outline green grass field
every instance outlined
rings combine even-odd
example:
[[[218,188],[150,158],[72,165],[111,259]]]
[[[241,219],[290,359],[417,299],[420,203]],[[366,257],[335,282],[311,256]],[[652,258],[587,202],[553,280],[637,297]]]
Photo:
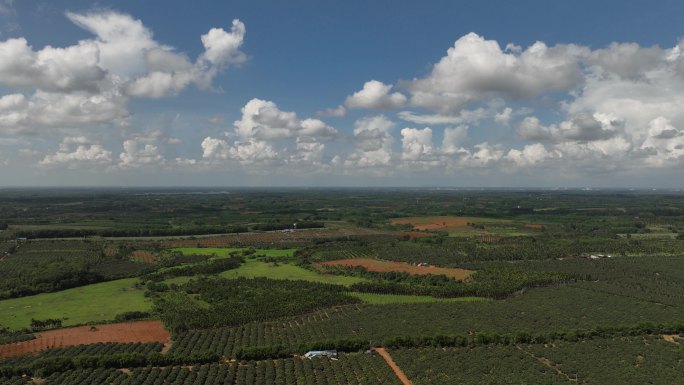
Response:
[[[130,278],[94,284],[62,291],[0,301],[0,325],[15,329],[29,327],[32,318],[42,320],[50,318],[63,319],[63,326],[75,325],[90,322],[112,320],[117,314],[129,311],[149,311],[152,305],[151,301],[143,296],[144,290],[133,288],[138,278]]]
[[[227,257],[232,252],[245,250],[245,248],[224,248],[212,247],[208,248],[186,247],[181,247],[177,248],[172,248],[171,250],[187,255],[191,254],[200,255],[215,255],[218,257]],[[292,256],[296,249],[292,248],[290,249],[256,249],[255,255],[261,255],[273,257]]]
[[[366,293],[350,292],[349,294],[360,299],[365,303],[374,305],[391,304],[425,303],[428,302],[478,302],[489,301],[488,299],[480,297],[470,297],[448,298],[437,298],[429,296],[409,295],[392,295],[380,294]]]
[[[240,268],[223,272],[219,275],[226,278],[248,277],[246,278],[262,277],[277,279],[303,280],[310,281],[344,285],[349,286],[355,283],[366,281],[365,279],[356,277],[329,275],[325,275],[290,264],[280,264],[276,265],[256,260],[247,260]]]

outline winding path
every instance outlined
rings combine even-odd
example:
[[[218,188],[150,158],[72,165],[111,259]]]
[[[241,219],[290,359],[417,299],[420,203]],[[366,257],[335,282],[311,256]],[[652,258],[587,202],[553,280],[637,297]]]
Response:
[[[394,361],[388,352],[383,348],[374,348],[373,350],[377,352],[386,362],[394,372],[401,382],[405,385],[413,385],[406,375],[402,370]]]

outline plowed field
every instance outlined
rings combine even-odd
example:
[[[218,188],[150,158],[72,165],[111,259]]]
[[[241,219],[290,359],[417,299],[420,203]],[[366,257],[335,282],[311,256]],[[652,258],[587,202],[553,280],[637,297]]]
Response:
[[[398,218],[391,221],[392,224],[409,224],[413,225],[413,228],[417,230],[434,230],[457,229],[459,228],[466,229],[469,222],[474,222],[473,218],[450,216],[428,216],[426,217],[418,217]]]
[[[156,261],[156,254],[152,252],[144,250],[137,250],[132,252],[131,256],[134,260],[146,263],[155,263]]]
[[[0,358],[6,358],[26,354],[31,354],[50,349],[75,345],[91,344],[101,342],[156,342],[169,343],[170,335],[166,330],[161,322],[157,320],[86,326],[60,329],[36,333],[36,339],[8,344],[0,345]]]

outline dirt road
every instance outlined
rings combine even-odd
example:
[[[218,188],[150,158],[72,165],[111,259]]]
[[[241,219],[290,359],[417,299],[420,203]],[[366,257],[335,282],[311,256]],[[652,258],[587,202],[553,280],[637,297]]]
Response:
[[[387,363],[394,372],[401,382],[405,385],[413,385],[406,375],[401,369],[393,360],[389,353],[383,348],[373,348]]]

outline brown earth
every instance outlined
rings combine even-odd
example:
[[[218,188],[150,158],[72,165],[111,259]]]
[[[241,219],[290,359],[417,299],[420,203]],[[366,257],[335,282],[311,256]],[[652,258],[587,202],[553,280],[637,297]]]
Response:
[[[136,250],[131,253],[131,256],[134,260],[146,263],[150,263],[151,264],[156,262],[156,257],[158,256],[154,253],[149,251],[143,250]]]
[[[408,378],[401,368],[395,363],[389,353],[383,348],[374,348],[373,350],[379,354],[386,362],[394,372],[400,381],[405,385],[412,385],[412,382]]]
[[[534,229],[542,229],[544,226],[541,224],[527,224],[526,223],[525,228]]]
[[[472,221],[471,218],[451,216],[428,216],[426,217],[419,217],[399,218],[391,221],[392,224],[411,224],[417,230],[429,230],[467,228],[467,224]]]
[[[445,268],[433,266],[418,266],[402,262],[397,262],[367,258],[354,258],[352,259],[346,259],[321,262],[320,265],[354,267],[358,266],[363,267],[370,271],[377,272],[404,272],[413,275],[445,275],[458,280],[464,280],[470,276],[474,271],[455,268]]]
[[[662,335],[662,338],[666,341],[671,343],[678,344],[680,340],[684,340],[684,338],[679,335]]]
[[[5,358],[28,354],[33,354],[45,350],[75,345],[92,344],[100,342],[141,342],[145,343],[158,342],[168,344],[170,340],[170,335],[161,322],[157,320],[142,321],[88,326],[83,326],[53,330],[34,334],[36,338],[32,340],[0,345],[0,358]]]

